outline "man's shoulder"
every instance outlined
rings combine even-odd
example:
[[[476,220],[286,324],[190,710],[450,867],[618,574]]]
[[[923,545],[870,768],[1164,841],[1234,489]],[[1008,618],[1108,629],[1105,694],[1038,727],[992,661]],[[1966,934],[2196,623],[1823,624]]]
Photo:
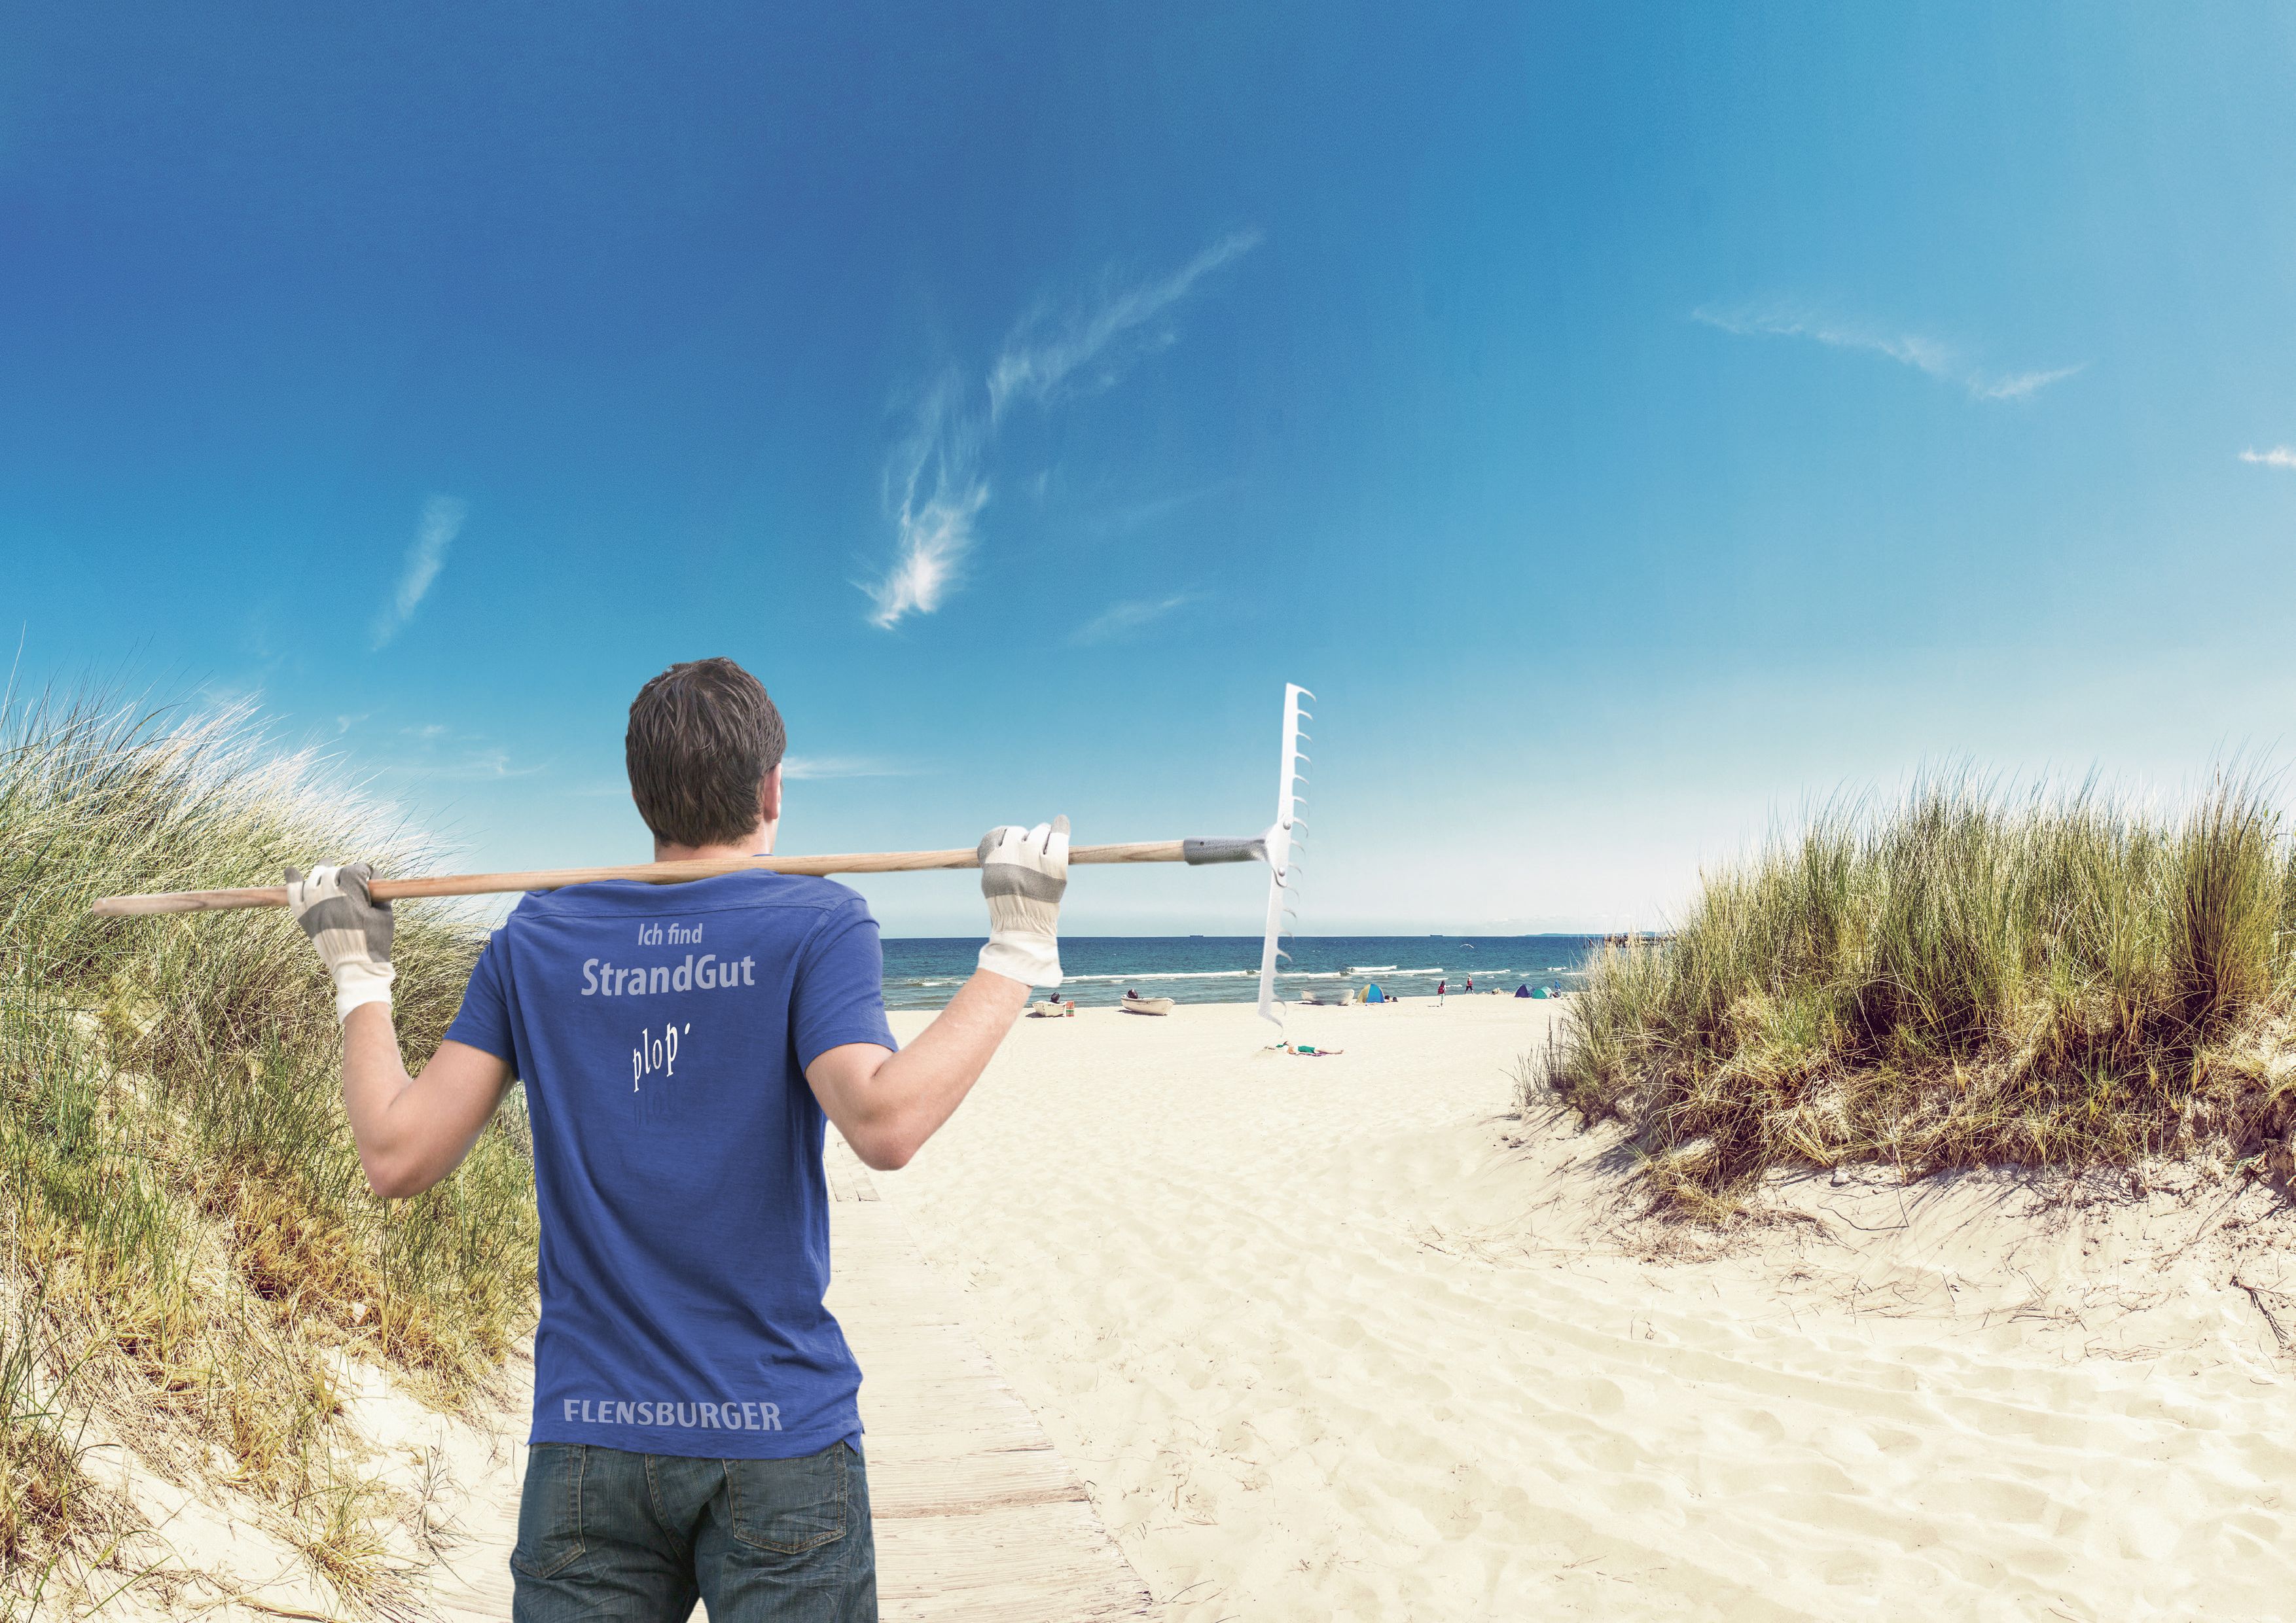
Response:
[[[707,898],[707,905],[727,911],[754,910],[761,914],[777,913],[816,922],[832,915],[869,917],[866,901],[857,890],[826,877],[758,873],[730,875],[699,884],[726,887]]]
[[[859,892],[844,884],[828,877],[799,875],[772,875],[767,877],[779,881],[775,889],[786,905],[807,906],[825,910],[857,909],[865,913],[868,906]]]

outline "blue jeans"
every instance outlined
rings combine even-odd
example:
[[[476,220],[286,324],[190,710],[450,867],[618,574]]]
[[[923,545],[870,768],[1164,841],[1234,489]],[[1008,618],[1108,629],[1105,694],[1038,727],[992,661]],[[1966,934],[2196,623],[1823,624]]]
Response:
[[[776,1460],[723,1460],[639,1454],[577,1444],[539,1443],[530,1449],[512,1556],[514,1623],[685,1623],[699,1597],[707,1603],[711,1623],[877,1623],[874,1555],[865,1464],[858,1452],[841,1441],[814,1455]]]

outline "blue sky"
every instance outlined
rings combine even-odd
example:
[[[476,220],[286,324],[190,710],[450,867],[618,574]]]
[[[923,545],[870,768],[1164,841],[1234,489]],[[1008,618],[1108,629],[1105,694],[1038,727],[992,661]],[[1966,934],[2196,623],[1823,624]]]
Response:
[[[758,672],[786,711],[798,772],[783,849],[963,845],[991,823],[1070,813],[1082,840],[1251,831],[1269,815],[1281,683],[1320,693],[1308,930],[1525,930],[1656,922],[1717,862],[1815,799],[1948,761],[2177,790],[2231,752],[2284,759],[2296,668],[2285,626],[2296,564],[2296,13],[2269,6],[1612,7],[954,7],[561,6],[0,8],[0,592],[31,680],[113,676],[209,700],[253,693],[288,740],[321,742],[489,866],[643,857],[618,771],[628,697],[671,660],[727,652]],[[1067,914],[1072,930],[1253,930],[1259,895],[1248,872],[1079,873]],[[940,875],[865,886],[890,933],[978,930],[967,881]]]

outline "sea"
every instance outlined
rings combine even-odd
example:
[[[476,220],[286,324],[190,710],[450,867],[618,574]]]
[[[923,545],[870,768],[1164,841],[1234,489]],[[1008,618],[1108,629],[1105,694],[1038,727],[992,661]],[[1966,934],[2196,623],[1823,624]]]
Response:
[[[1498,990],[1512,994],[1521,985],[1557,992],[1576,988],[1603,938],[1585,935],[1478,936],[1287,938],[1288,963],[1280,966],[1279,989],[1287,1000],[1308,992],[1329,998],[1375,980],[1385,992],[1409,996],[1432,995],[1439,982],[1454,992]],[[1255,1002],[1262,943],[1259,936],[1061,938],[1062,996],[1085,1006],[1115,1004],[1128,988],[1189,1004]],[[889,939],[883,941],[885,1005],[895,1010],[938,1010],[973,971],[981,939]]]

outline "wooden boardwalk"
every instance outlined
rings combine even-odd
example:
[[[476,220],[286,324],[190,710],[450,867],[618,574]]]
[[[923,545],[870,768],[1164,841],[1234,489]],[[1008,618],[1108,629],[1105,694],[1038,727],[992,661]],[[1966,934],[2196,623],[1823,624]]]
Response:
[[[1149,1615],[1151,1594],[1106,1532],[1077,1477],[964,1325],[953,1291],[924,1263],[891,1205],[880,1200],[865,1169],[832,1131],[827,1162],[832,1192],[833,1282],[829,1299],[865,1374],[860,1398],[873,1512],[882,1617],[891,1623],[1074,1623]],[[510,1617],[509,1550],[514,1539],[519,1483],[527,1453],[521,1444],[470,1492],[461,1518],[465,1537],[429,1597],[447,1623],[497,1623]]]

